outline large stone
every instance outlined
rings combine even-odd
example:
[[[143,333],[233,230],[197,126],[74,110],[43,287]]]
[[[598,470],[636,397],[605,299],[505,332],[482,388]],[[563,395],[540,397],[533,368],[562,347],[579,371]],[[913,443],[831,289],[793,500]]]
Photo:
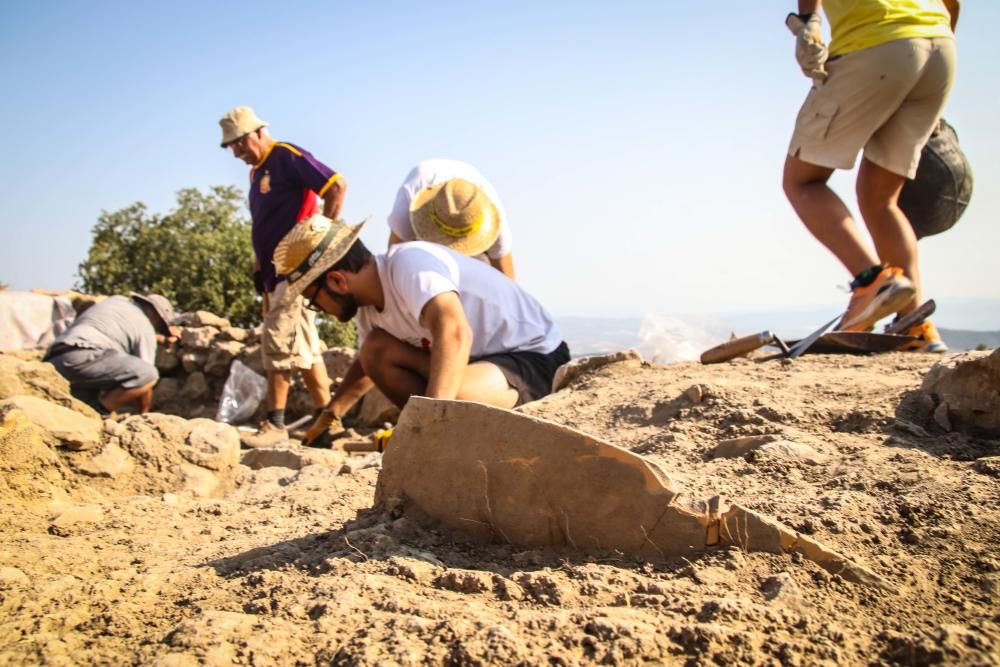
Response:
[[[827,456],[819,452],[810,446],[805,444],[789,440],[782,439],[762,445],[758,450],[763,454],[782,459],[797,461],[811,465],[816,465],[824,463],[828,460]]]
[[[718,442],[709,454],[709,458],[733,458],[742,457],[768,443],[774,442],[781,439],[780,435],[768,434],[754,435],[722,440]]]
[[[564,364],[557,369],[553,379],[552,391],[555,392],[569,385],[572,381],[588,372],[609,364],[623,362],[641,363],[642,359],[640,354],[636,350],[630,349],[624,351],[578,358]]]
[[[376,387],[374,387],[366,393],[362,400],[358,417],[361,424],[372,427],[382,426],[386,422],[395,422],[399,417],[401,410]]]
[[[808,445],[784,439],[777,435],[765,434],[748,436],[720,441],[710,454],[708,458],[734,458],[746,456],[752,452],[760,452],[767,455],[783,459],[800,461],[812,465],[826,462],[827,457]]]
[[[206,419],[186,420],[178,417],[155,413],[129,417],[120,423],[116,438],[122,449],[132,457],[135,467],[131,475],[109,480],[109,484],[149,495],[167,492],[187,491],[199,495],[221,495],[231,488],[241,469],[239,465],[239,434],[233,427]]]
[[[176,402],[180,398],[180,394],[183,384],[179,378],[167,377],[159,380],[154,388],[153,399],[153,405],[157,408]]]
[[[188,326],[195,327],[213,327],[217,329],[226,329],[231,326],[230,322],[226,319],[207,311],[199,310],[188,314],[187,319]]]
[[[176,370],[180,365],[179,353],[176,345],[165,346],[161,345],[156,348],[155,367],[163,373],[170,373]]]
[[[69,508],[58,514],[49,525],[49,532],[58,535],[65,536],[70,534],[75,529],[86,525],[103,522],[104,518],[103,508],[99,505],[84,505]]]
[[[946,424],[953,430],[988,437],[1000,437],[1000,348],[991,352],[967,352],[950,357],[936,364],[926,375],[920,391],[932,398],[936,415],[931,415],[939,425]],[[946,407],[941,409],[943,403]]]
[[[117,478],[130,475],[135,467],[132,457],[120,447],[115,439],[110,439],[98,454],[86,460],[74,463],[74,468],[83,473],[94,477]]]
[[[33,396],[57,403],[89,417],[98,418],[98,414],[94,409],[73,397],[70,393],[69,383],[50,363],[20,359],[10,354],[0,353],[0,400],[23,395]]]
[[[250,336],[248,330],[242,328],[230,326],[221,330],[220,335],[223,339],[242,343],[246,342]]]
[[[189,401],[199,401],[207,398],[210,394],[210,388],[204,373],[196,371],[187,376],[180,391],[180,398]]]
[[[218,334],[218,329],[212,327],[201,326],[197,327],[189,327],[182,330],[180,338],[180,344],[185,348],[199,350],[203,350],[209,348]]]
[[[23,510],[37,509],[44,511],[57,510],[67,506],[71,501],[69,472],[62,463],[59,455],[42,441],[40,429],[29,421],[20,411],[13,410],[0,420],[0,497],[7,503],[0,515],[0,524],[11,522],[31,525],[32,530],[37,528],[31,517],[23,515]]]
[[[188,373],[192,373],[196,371],[200,371],[203,367],[208,353],[200,350],[196,351],[189,350],[181,353],[180,360],[184,371]]]
[[[300,470],[310,465],[317,465],[338,470],[344,465],[345,455],[343,451],[327,449],[318,449],[293,445],[286,445],[268,448],[257,448],[245,450],[241,453],[241,463],[250,468],[256,470],[268,467],[283,467],[295,470]]]
[[[354,361],[356,357],[356,353],[353,349],[342,347],[334,347],[326,350],[322,354],[327,371],[331,381],[337,382],[338,378],[342,379],[351,365]]]
[[[241,343],[234,341],[222,341],[214,344],[209,351],[204,366],[204,373],[218,377],[224,377],[228,375],[231,362],[239,355],[243,348]]]
[[[55,403],[31,396],[18,396],[0,401],[0,418],[15,410],[19,411],[32,423],[37,426],[45,443],[54,446],[63,446],[76,450],[92,449],[101,442],[102,424],[100,419],[86,416]]]

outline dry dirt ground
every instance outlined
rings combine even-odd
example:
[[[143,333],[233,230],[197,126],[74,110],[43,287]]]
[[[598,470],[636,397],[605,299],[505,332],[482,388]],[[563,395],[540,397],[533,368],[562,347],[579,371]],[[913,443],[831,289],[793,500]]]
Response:
[[[796,556],[716,550],[688,559],[642,562],[615,553],[579,554],[478,543],[370,510],[378,467],[342,466],[339,455],[297,470],[285,467],[240,468],[229,491],[217,498],[149,491],[158,460],[150,458],[143,489],[109,486],[74,472],[67,451],[46,462],[5,460],[3,474],[62,486],[90,519],[57,524],[25,489],[0,496],[0,664],[288,665],[477,664],[998,664],[1000,660],[1000,512],[1000,442],[896,421],[897,405],[938,358],[920,354],[893,354],[876,357],[810,356],[789,363],[740,360],[720,366],[616,364],[598,369],[522,411],[588,432],[655,460],[695,498],[721,494],[725,499],[765,513],[861,562],[891,583],[891,591],[849,583]],[[815,461],[763,451],[736,458],[709,458],[718,441],[748,435],[775,435],[813,448]],[[692,385],[700,385],[700,401],[683,394]]]

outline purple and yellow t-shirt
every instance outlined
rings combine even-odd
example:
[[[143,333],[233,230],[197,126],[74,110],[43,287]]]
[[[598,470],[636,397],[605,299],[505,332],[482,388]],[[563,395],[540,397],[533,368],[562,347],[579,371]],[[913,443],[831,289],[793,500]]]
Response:
[[[277,282],[273,260],[273,253],[278,243],[296,223],[314,214],[317,210],[317,195],[322,198],[340,175],[316,159],[307,151],[290,143],[276,142],[250,172],[249,204],[252,221],[252,242],[256,256],[260,262],[264,286],[267,291],[273,291]]]

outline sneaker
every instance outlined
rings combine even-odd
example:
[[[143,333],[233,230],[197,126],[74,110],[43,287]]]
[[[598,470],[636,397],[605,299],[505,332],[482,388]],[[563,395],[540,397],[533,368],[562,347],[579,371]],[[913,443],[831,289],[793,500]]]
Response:
[[[870,331],[877,321],[897,312],[913,298],[915,289],[911,281],[902,274],[902,270],[896,267],[886,266],[869,286],[854,288],[847,311],[837,327],[838,331]]]
[[[916,351],[934,353],[945,353],[949,349],[942,339],[938,331],[932,322],[925,320],[925,321],[910,328],[904,335],[918,337],[919,339],[908,344],[900,349],[903,351]]]
[[[264,448],[284,445],[289,443],[289,436],[286,429],[275,426],[271,421],[264,420],[255,433],[242,435],[241,440],[242,444],[248,448]]]

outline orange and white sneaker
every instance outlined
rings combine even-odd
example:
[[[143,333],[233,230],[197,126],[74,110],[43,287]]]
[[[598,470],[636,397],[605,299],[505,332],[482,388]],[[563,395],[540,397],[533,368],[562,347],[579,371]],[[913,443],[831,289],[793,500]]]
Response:
[[[916,291],[912,282],[904,276],[901,268],[886,265],[871,284],[867,286],[854,288],[847,311],[837,327],[838,331],[870,331],[877,321],[897,312],[913,299]]]
[[[934,353],[945,353],[949,349],[942,339],[937,329],[933,323],[926,319],[925,321],[910,328],[905,335],[918,337],[919,340],[912,342],[901,348],[902,351],[916,351]]]

